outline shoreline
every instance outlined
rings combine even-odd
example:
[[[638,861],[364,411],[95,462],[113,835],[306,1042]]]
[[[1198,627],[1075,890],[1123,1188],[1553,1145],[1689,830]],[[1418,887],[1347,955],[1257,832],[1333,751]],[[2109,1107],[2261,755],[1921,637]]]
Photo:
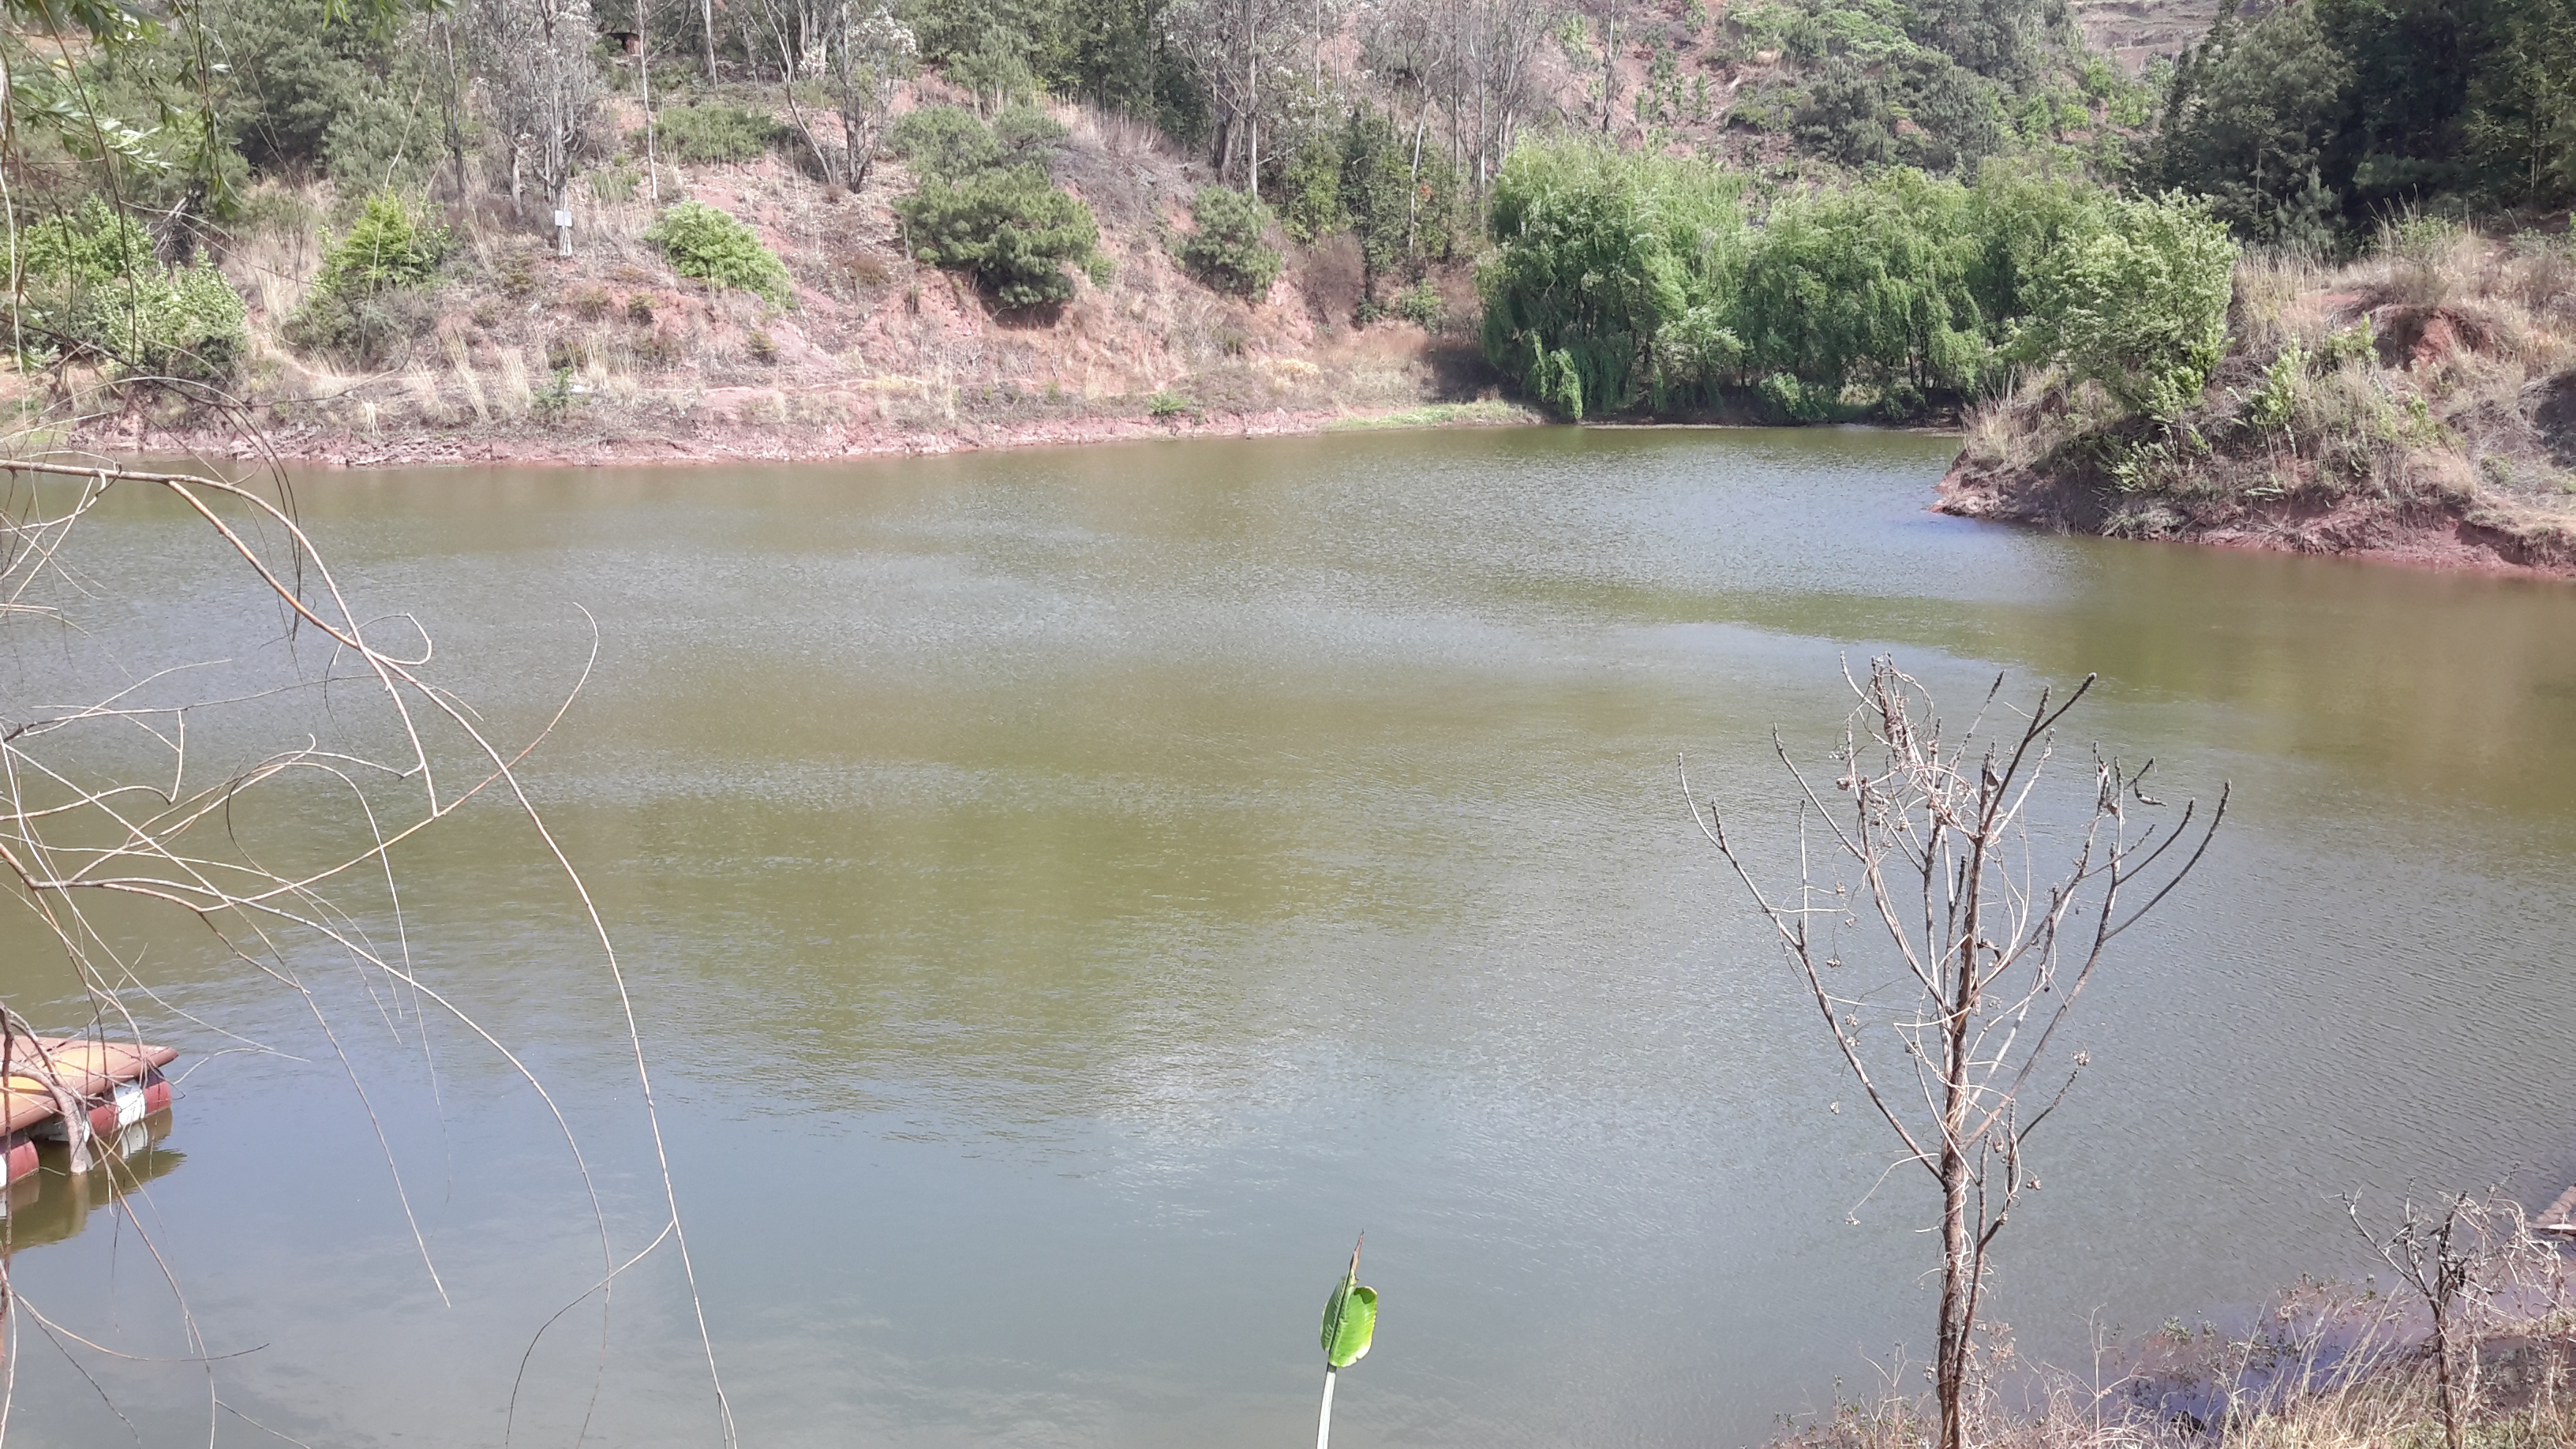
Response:
[[[133,426],[95,430],[67,441],[90,451],[125,455],[240,460],[261,459],[326,468],[516,467],[623,467],[655,464],[806,463],[1155,440],[1318,436],[1338,431],[1397,431],[1543,425],[1550,420],[1518,404],[1488,400],[1361,409],[1316,408],[1169,416],[1104,415],[999,421],[958,420],[946,427],[861,426],[800,431],[740,422],[680,434],[568,437],[516,433],[487,435],[404,432],[372,436],[343,429],[287,425],[252,433]]]
[[[2217,519],[2189,518],[2151,537],[2129,537],[2100,529],[2104,500],[2080,483],[2014,470],[1979,467],[1964,452],[1936,486],[1931,510],[1948,516],[2021,526],[2049,533],[2100,537],[2131,544],[2163,544],[2330,558],[2444,574],[2541,579],[2556,582],[2576,581],[2576,554],[2554,530],[2539,528],[2490,508],[2481,510],[2466,493],[2433,501],[2343,500],[2325,507],[2283,500],[2238,504]]]
[[[343,429],[289,425],[258,434],[122,425],[72,440],[99,453],[241,461],[260,459],[329,469],[694,466],[733,463],[819,463],[1147,441],[1315,437],[1337,432],[1417,431],[1520,426],[1576,426],[1618,431],[1726,431],[1762,425],[1710,420],[1559,423],[1520,403],[1486,400],[1359,408],[1277,408],[1255,412],[1163,416],[1113,415],[982,421],[962,418],[945,427],[862,426],[799,431],[726,417],[722,424],[681,433],[571,438],[540,433],[452,434],[408,430],[372,436]],[[1926,511],[1969,520],[2142,544],[2169,544],[2342,559],[2427,572],[2576,581],[2576,553],[2548,547],[2504,521],[2482,521],[2449,507],[2254,508],[2225,523],[2181,529],[2150,538],[2125,538],[2088,526],[2100,503],[2074,484],[1977,466],[1963,451],[1931,491]],[[1953,427],[1871,428],[1914,435],[1957,434]]]

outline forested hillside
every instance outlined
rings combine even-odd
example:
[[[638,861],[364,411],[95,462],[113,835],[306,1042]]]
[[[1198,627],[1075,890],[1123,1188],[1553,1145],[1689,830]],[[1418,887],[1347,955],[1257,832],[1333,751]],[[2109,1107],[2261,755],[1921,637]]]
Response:
[[[2145,477],[2122,449],[2214,435],[2191,417],[2243,412],[2230,380],[2280,359],[2250,356],[2241,256],[2294,254],[2328,294],[2369,286],[2325,273],[2441,227],[2500,256],[2559,256],[2576,173],[2576,0],[2313,0],[2260,11],[2029,0],[983,0],[457,0],[221,0],[131,8],[11,0],[5,145],[16,399],[25,422],[203,429],[214,418],[319,438],[621,440],[806,433],[789,452],[885,445],[908,434],[1096,435],[1098,422],[1270,418],[1272,427],[1496,395],[1558,415],[1934,421],[1982,408]],[[2332,327],[2432,328],[2475,354],[2501,324],[2387,314],[2388,298],[2357,293]],[[2554,432],[2533,403],[2502,474],[2555,479]],[[2318,333],[2306,356],[2370,356],[2391,409],[2415,407],[2384,336],[2359,350]],[[2557,293],[2543,291],[2514,335],[2560,338]],[[2546,346],[2515,352],[2518,388],[2558,376]],[[2440,428],[2447,394],[2417,398]]]

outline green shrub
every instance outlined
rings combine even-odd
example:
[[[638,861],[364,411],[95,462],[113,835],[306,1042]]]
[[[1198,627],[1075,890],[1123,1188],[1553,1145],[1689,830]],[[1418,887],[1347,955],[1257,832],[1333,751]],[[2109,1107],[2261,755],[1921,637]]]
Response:
[[[731,104],[708,102],[699,104],[667,106],[655,113],[655,141],[659,156],[689,163],[742,163],[758,159],[768,146],[785,136],[785,128],[769,117]],[[634,133],[639,147],[643,132]]]
[[[1036,78],[1025,56],[1026,43],[1014,44],[1001,34],[992,34],[977,49],[954,56],[945,69],[949,79],[981,100],[991,98],[998,107],[1029,101],[1037,92]]]
[[[1179,259],[1212,288],[1254,298],[1265,296],[1282,268],[1281,254],[1266,242],[1271,213],[1256,196],[1219,186],[1200,187],[1191,205],[1196,231],[1179,243]]]
[[[113,282],[91,290],[75,316],[82,339],[102,349],[131,374],[164,376],[212,383],[229,379],[248,346],[243,300],[226,279],[210,266],[150,268],[126,282]]]
[[[895,203],[918,259],[930,265],[969,272],[1008,310],[1070,300],[1075,288],[1064,266],[1087,266],[1094,257],[1099,230],[1088,206],[1053,186],[1034,166],[1007,171],[989,171],[957,182],[926,178],[916,194]]]
[[[157,260],[149,231],[93,195],[72,212],[38,219],[9,238],[27,286],[23,317],[51,338],[44,349],[92,354],[127,374],[219,382],[231,377],[247,347],[246,306],[228,282],[210,266],[166,267]]]
[[[887,132],[887,148],[907,163],[921,180],[962,180],[997,165],[1002,149],[991,128],[962,106],[923,106],[902,116]]]
[[[368,197],[348,232],[327,250],[313,287],[284,328],[286,340],[300,348],[340,351],[365,367],[383,366],[403,344],[435,324],[436,304],[418,290],[434,279],[454,244],[449,232],[415,213],[395,193],[379,192]]]
[[[1310,244],[1350,223],[1340,199],[1342,149],[1330,139],[1317,139],[1297,151],[1282,172],[1281,187],[1284,199],[1277,214],[1286,233],[1302,244]]]
[[[1000,157],[998,164],[1007,166],[1025,164],[1045,164],[1069,139],[1070,132],[1066,126],[1034,107],[1016,106],[1000,114],[991,125],[991,133]]]
[[[762,245],[750,227],[726,213],[698,201],[684,201],[665,210],[645,232],[645,239],[657,245],[676,273],[706,281],[720,289],[733,288],[753,293],[781,306],[789,305],[793,294],[791,278],[777,255]]]
[[[2074,379],[2096,381],[2126,409],[2168,422],[2197,401],[2226,344],[2225,325],[2238,249],[2206,203],[2172,194],[2162,198],[2112,202],[2106,231],[2041,258],[2030,285],[2032,315],[2015,345],[2027,359],[2060,362]]]
[[[1428,331],[1437,332],[1445,320],[1446,304],[1437,289],[1426,279],[1399,295],[1391,310],[1394,315],[1416,323]]]
[[[438,318],[436,297],[420,287],[391,287],[373,291],[316,288],[310,292],[282,329],[285,340],[299,349],[334,351],[363,367],[381,367],[395,360],[403,345],[431,330]]]
[[[1991,367],[1994,347],[1975,285],[1981,252],[1966,188],[1899,168],[1846,189],[1782,202],[1750,240],[1734,322],[1754,369],[1785,371],[1832,397],[1849,381],[1902,380],[1920,392],[1964,395],[1977,389]]]
[[[1802,383],[1796,376],[1785,372],[1776,372],[1762,377],[1756,387],[1756,393],[1770,412],[1781,420],[1798,423],[1821,422],[1830,415],[1830,398],[1822,389]]]
[[[454,245],[448,230],[414,214],[400,197],[390,192],[379,192],[368,197],[358,218],[340,241],[328,250],[315,280],[318,288],[335,291],[377,291],[389,287],[420,286],[432,279]]]
[[[1732,307],[1741,258],[1740,179],[1701,165],[1650,154],[1622,153],[1595,142],[1524,144],[1508,158],[1493,194],[1489,224],[1499,251],[1479,268],[1485,354],[1544,406],[1571,417],[1621,411],[1644,400],[1675,401],[1715,381],[1693,370],[1667,370],[1667,360],[1694,356],[1724,328],[1714,320]],[[1698,307],[1696,340],[1675,334],[1659,349],[1665,327],[1683,322]]]
[[[157,257],[150,233],[132,218],[110,208],[101,198],[91,195],[74,211],[31,221],[11,237],[21,274],[32,283],[85,287],[101,285],[144,268]]]

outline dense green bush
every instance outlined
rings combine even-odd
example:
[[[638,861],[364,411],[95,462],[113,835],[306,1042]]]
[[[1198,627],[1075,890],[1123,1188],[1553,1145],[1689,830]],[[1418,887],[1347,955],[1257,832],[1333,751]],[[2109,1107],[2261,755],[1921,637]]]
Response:
[[[895,203],[916,256],[929,265],[969,272],[1008,310],[1070,300],[1075,288],[1064,267],[1089,265],[1098,239],[1097,223],[1087,205],[1052,185],[1037,167],[987,171],[957,182],[928,177],[916,193]]]
[[[1507,160],[1492,196],[1490,228],[1499,250],[1479,269],[1478,284],[1485,301],[1482,339],[1486,355],[1544,405],[1574,418],[1626,410],[1651,396],[1665,402],[1702,395],[1741,355],[1735,335],[1719,319],[1730,312],[1741,258],[1740,179],[1709,167],[1656,155],[1618,152],[1587,141],[1523,145]]]
[[[1708,407],[1732,393],[1785,420],[1871,413],[1898,418],[1984,394],[2002,383],[2007,364],[2065,365],[2073,378],[2098,381],[2125,405],[2162,416],[2199,389],[2222,344],[2234,249],[2203,209],[2175,201],[2123,202],[2088,184],[2031,168],[1988,163],[1973,186],[1904,168],[1779,199],[1756,225],[1739,212],[1740,179],[1700,162],[1628,154],[1583,142],[1524,146],[1508,160],[1493,196],[1492,229],[1497,251],[1480,270],[1486,354],[1545,405],[1571,416]]]
[[[709,102],[662,107],[655,115],[655,143],[659,156],[688,163],[741,163],[757,160],[770,145],[785,137],[786,129],[770,117],[729,103]],[[640,148],[641,129],[635,134]]]
[[[1915,394],[1962,396],[1976,391],[1991,364],[1995,338],[1973,284],[1979,252],[1966,188],[1902,168],[1845,190],[1785,200],[1749,239],[1733,323],[1754,369],[1787,373],[1832,395],[1849,382],[1905,383]]]
[[[1256,299],[1266,294],[1282,268],[1282,255],[1266,241],[1271,214],[1257,197],[1221,186],[1200,187],[1191,206],[1197,230],[1180,242],[1179,258],[1211,287]]]
[[[74,211],[37,220],[9,238],[27,289],[20,315],[43,353],[89,354],[127,375],[171,377],[210,383],[229,379],[247,348],[245,304],[227,281],[210,266],[165,267],[157,258],[148,230],[94,195]]]
[[[1004,111],[992,122],[991,131],[997,151],[999,165],[1045,164],[1070,139],[1069,127],[1034,107],[1018,106]]]
[[[1348,218],[1341,204],[1339,190],[1342,151],[1328,140],[1318,139],[1295,151],[1280,173],[1278,219],[1289,236],[1307,245],[1347,225]]]
[[[395,286],[418,286],[431,280],[453,247],[453,237],[444,227],[414,213],[403,198],[389,191],[369,196],[349,231],[327,252],[317,275],[316,286],[337,291],[373,291]]]
[[[664,210],[645,233],[645,239],[658,246],[675,273],[707,281],[720,289],[732,288],[750,292],[782,307],[791,303],[794,284],[780,258],[762,244],[748,225],[715,208],[696,201],[684,201]]]
[[[157,257],[151,234],[132,218],[111,208],[100,196],[85,197],[77,209],[30,221],[10,238],[20,271],[31,283],[73,287],[95,287],[142,270]]]
[[[340,351],[364,367],[390,363],[400,346],[428,329],[435,319],[435,303],[417,292],[435,278],[454,243],[447,230],[415,212],[399,195],[381,191],[369,197],[347,233],[327,250],[312,287],[284,329],[285,338],[296,347]]]
[[[898,119],[887,133],[887,148],[906,162],[921,180],[962,180],[997,165],[1002,149],[991,128],[969,110],[958,106],[921,106]]]
[[[2017,343],[2025,357],[2062,362],[2071,377],[2095,381],[2128,409],[2168,421],[2196,402],[2223,352],[2237,248],[2205,203],[2170,196],[2111,202],[2103,231],[2060,247],[2038,260],[2029,290],[2032,312]]]
[[[150,267],[133,277],[91,289],[74,315],[76,333],[131,375],[161,376],[213,383],[231,378],[247,348],[246,307],[227,279],[208,265],[175,268]]]

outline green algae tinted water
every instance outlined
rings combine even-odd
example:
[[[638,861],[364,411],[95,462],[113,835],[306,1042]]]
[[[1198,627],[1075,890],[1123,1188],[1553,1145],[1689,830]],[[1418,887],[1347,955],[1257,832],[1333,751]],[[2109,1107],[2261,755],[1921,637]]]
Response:
[[[2156,768],[2171,795],[2237,793],[2207,872],[2096,984],[2080,1036],[2093,1068],[2040,1146],[2043,1185],[2001,1244],[2001,1312],[2027,1352],[2077,1357],[2089,1330],[2237,1308],[2302,1273],[2358,1272],[2335,1196],[2516,1179],[2543,1201],[2576,1169],[2563,1095],[2576,924],[2576,588],[2300,559],[2035,536],[1924,513],[1950,444],[1901,434],[1529,430],[1020,452],[802,468],[307,474],[295,502],[366,612],[412,609],[439,641],[438,673],[510,740],[543,723],[599,641],[590,684],[524,773],[612,927],[639,1007],[710,1330],[746,1445],[1290,1446],[1313,1427],[1316,1316],[1358,1230],[1385,1305],[1374,1353],[1344,1377],[1335,1435],[1346,1446],[1694,1445],[1754,1442],[1925,1338],[1933,1306],[1919,1181],[1877,1182],[1888,1157],[1778,960],[1677,803],[1674,757],[1776,847],[1789,820],[1769,731],[1814,757],[1846,707],[1839,660],[1892,648],[1950,698],[2102,675],[2074,728]],[[127,1218],[55,1196],[23,1216],[15,1286],[61,1328],[158,1362],[105,1358],[20,1316],[10,1434],[34,1444],[304,1442],[714,1444],[718,1430],[686,1294],[668,1247],[544,1330],[604,1272],[591,1202],[543,1105],[464,1030],[437,1024],[425,1056],[406,1006],[315,952],[306,981],[332,1023],[177,925],[134,919],[147,1025],[195,1067]],[[537,1069],[578,1133],[619,1260],[653,1240],[659,1194],[614,997],[573,898],[508,808],[474,804],[398,854],[413,959]],[[256,653],[276,622],[189,571],[191,524],[140,500],[92,520],[89,577],[155,601],[116,617],[137,660]],[[59,969],[21,922],[0,975],[14,1005],[74,1015]],[[344,828],[320,802],[252,822],[281,848]],[[425,1269],[350,1070],[366,1085],[439,1278]]]

